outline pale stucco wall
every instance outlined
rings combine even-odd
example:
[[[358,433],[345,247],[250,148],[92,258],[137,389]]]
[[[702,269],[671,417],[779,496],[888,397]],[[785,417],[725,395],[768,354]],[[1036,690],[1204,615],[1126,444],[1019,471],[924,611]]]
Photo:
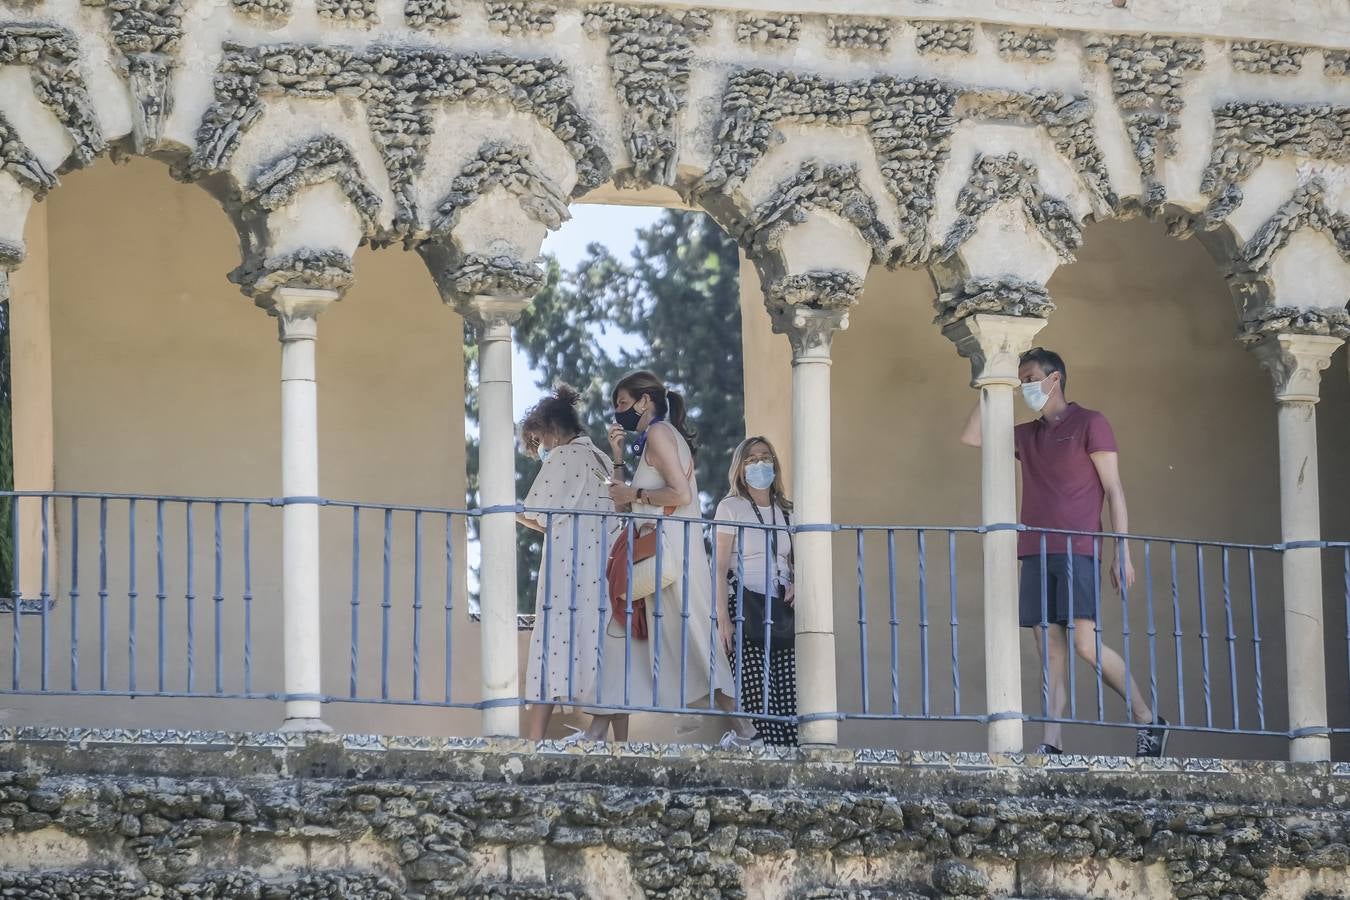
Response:
[[[1122,448],[1121,463],[1134,533],[1268,543],[1279,540],[1278,474],[1274,403],[1269,378],[1233,339],[1235,322],[1227,288],[1199,243],[1171,241],[1160,226],[1137,220],[1091,226],[1078,262],[1059,270],[1048,286],[1059,307],[1037,342],[1064,353],[1070,373],[1069,397],[1109,415]],[[836,338],[833,353],[834,516],[837,523],[970,525],[979,523],[979,454],[955,440],[974,400],[969,365],[931,323],[933,288],[924,272],[874,270],[848,330]],[[1350,449],[1350,392],[1342,350],[1325,375],[1319,412],[1324,536],[1344,539],[1350,532],[1350,480],[1339,462]],[[961,713],[983,712],[980,554],[976,535],[956,539]],[[772,342],[746,328],[747,423],[754,429],[786,434],[791,426],[785,339]],[[946,533],[927,536],[930,699],[933,713],[953,713],[950,649],[951,615]],[[875,534],[866,540],[868,653],[872,713],[891,711],[891,635],[885,538]],[[862,710],[855,539],[850,533],[835,541],[835,611],[841,703],[851,711]],[[921,675],[915,537],[897,535],[900,692],[903,713],[919,712]],[[1257,559],[1265,707],[1271,727],[1285,728],[1278,559]],[[979,725],[885,724],[844,724],[840,740],[852,745],[982,749],[985,741]],[[1204,722],[1194,551],[1181,550],[1179,561],[1187,722]],[[1232,726],[1219,554],[1206,556],[1213,722]],[[1333,722],[1344,722],[1350,706],[1344,663],[1344,588],[1339,566],[1329,561],[1326,580],[1329,702]],[[1159,692],[1163,714],[1177,719],[1171,603],[1164,546],[1154,547]],[[1252,724],[1255,701],[1245,557],[1231,559],[1242,724]],[[1176,735],[1169,753],[1283,756],[1283,741]],[[1132,752],[1133,733],[1073,727],[1067,737],[1074,750]],[[1145,596],[1137,589],[1132,600],[1132,668],[1148,692]],[[1024,709],[1038,711],[1041,699],[1035,646],[1023,637]],[[1096,716],[1095,675],[1086,665],[1079,668],[1079,716]],[[1108,592],[1104,640],[1121,650],[1120,600]],[[742,304],[747,318],[761,315],[752,280],[746,278]],[[1107,690],[1107,717],[1120,720],[1122,705]],[[1028,726],[1028,745],[1040,740],[1039,726]],[[1134,558],[1142,579],[1142,548]],[[1030,417],[1019,401],[1019,422]]]
[[[48,229],[56,489],[268,498],[280,493],[280,353],[275,323],[224,278],[238,260],[236,235],[214,201],[199,189],[174,183],[160,164],[138,159],[123,169],[101,165],[71,176],[45,206]],[[361,251],[356,264],[361,283],[319,321],[318,358],[321,489],[330,498],[459,508],[464,498],[462,319],[442,305],[424,266],[414,253]],[[7,703],[21,721],[259,728],[280,724],[280,704],[103,700],[17,698]],[[252,549],[255,689],[280,689],[279,509],[262,507],[253,510]],[[351,588],[351,513],[331,508],[323,513],[325,617],[326,693],[346,694]],[[422,689],[429,700],[443,694],[445,575],[443,517],[425,517]],[[400,513],[394,518],[391,596],[391,694],[411,695],[412,514]],[[362,517],[361,693],[376,696],[379,686],[382,515],[371,511]],[[109,687],[122,690],[128,681],[127,506],[113,503],[109,511]],[[184,509],[166,509],[168,688],[181,689],[185,682]],[[196,507],[195,662],[198,690],[212,685],[214,662],[212,509]],[[82,689],[98,685],[97,505],[86,502],[81,511],[80,660]],[[227,509],[224,522],[223,641],[227,690],[240,690],[242,611],[241,515]],[[339,729],[462,733],[476,731],[478,714],[419,712],[330,706],[329,721]],[[153,685],[157,666],[152,508],[143,503],[138,513],[138,679]],[[457,522],[453,666],[457,699],[473,693],[478,669],[478,627],[467,618],[462,527]],[[69,687],[70,575],[63,567],[50,586],[58,601],[49,615],[52,687]],[[25,687],[37,685],[39,616],[25,616]],[[54,512],[57,547],[69,548],[70,512],[60,503]],[[42,438],[15,431],[21,447]],[[29,303],[33,294],[21,288],[15,303]]]

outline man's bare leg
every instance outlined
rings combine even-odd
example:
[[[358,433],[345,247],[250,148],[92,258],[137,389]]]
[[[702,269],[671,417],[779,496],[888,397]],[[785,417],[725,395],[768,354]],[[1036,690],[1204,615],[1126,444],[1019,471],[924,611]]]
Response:
[[[525,738],[536,742],[544,738],[553,709],[553,704],[535,703],[528,706],[526,718]]]
[[[1134,722],[1141,724],[1151,724],[1154,720],[1154,714],[1138,684],[1126,670],[1123,660],[1117,652],[1103,644],[1101,650],[1100,666],[1103,682],[1124,699],[1127,699],[1127,710]],[[1095,674],[1097,666],[1097,645],[1096,622],[1090,619],[1077,619],[1075,623],[1074,643],[1078,656],[1092,666]],[[1128,678],[1129,684],[1129,694],[1127,698],[1125,685]]]
[[[1067,681],[1067,667],[1068,657],[1066,629],[1059,625],[1050,625],[1048,631],[1048,639],[1041,625],[1032,628],[1038,655],[1042,662],[1043,675],[1048,683],[1049,704],[1048,717],[1054,719],[1062,719],[1066,715],[1068,702]],[[1043,742],[1056,748],[1063,749],[1062,723],[1049,722],[1044,725]],[[1046,660],[1048,651],[1048,665]]]

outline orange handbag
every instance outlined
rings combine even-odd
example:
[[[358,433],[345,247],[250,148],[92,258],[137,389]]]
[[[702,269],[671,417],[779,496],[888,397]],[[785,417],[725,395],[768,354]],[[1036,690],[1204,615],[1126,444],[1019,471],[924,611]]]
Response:
[[[630,545],[628,531],[626,527],[617,537],[609,553],[606,572],[612,614],[616,622],[628,629],[628,605],[630,562]],[[657,530],[653,524],[638,530],[632,537],[632,567],[647,560],[654,560],[657,552]],[[645,598],[648,594],[632,597],[632,615],[631,634],[635,640],[648,640],[648,633]],[[669,516],[675,512],[676,507],[664,507],[664,515]],[[651,594],[663,586],[656,585]],[[671,582],[674,578],[662,578]]]

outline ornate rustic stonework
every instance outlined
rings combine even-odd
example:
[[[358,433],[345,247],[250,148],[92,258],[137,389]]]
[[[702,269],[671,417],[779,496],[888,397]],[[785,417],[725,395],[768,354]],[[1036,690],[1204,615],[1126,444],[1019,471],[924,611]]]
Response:
[[[404,0],[404,19],[410,27],[417,29],[436,29],[450,26],[460,19],[462,14],[454,0]]]
[[[1304,54],[1308,48],[1279,42],[1254,40],[1233,42],[1230,46],[1230,57],[1233,67],[1240,71],[1257,74],[1294,75],[1301,71]]]
[[[501,187],[517,197],[522,208],[534,219],[552,230],[558,229],[570,216],[567,196],[530,161],[526,148],[498,142],[488,142],[483,145],[474,159],[468,163],[452,183],[448,194],[440,204],[431,225],[431,238],[436,239],[448,236],[453,230],[462,211],[493,188]]]
[[[1222,105],[1214,111],[1214,141],[1210,162],[1202,177],[1200,191],[1212,199],[1203,216],[1201,228],[1215,229],[1242,201],[1241,182],[1251,175],[1264,159],[1296,156],[1319,160],[1350,161],[1350,106],[1314,105],[1296,105],[1234,102]]]
[[[231,0],[231,4],[238,13],[244,16],[268,22],[283,23],[289,21],[292,11],[292,0]]]
[[[70,161],[77,166],[86,165],[108,148],[79,67],[80,57],[79,42],[71,32],[55,26],[43,24],[0,24],[0,66],[21,66],[27,68],[36,97],[64,127],[74,143]]]
[[[885,262],[887,248],[892,238],[890,231],[878,220],[875,202],[861,185],[857,166],[813,161],[803,164],[795,176],[779,185],[772,196],[754,211],[751,228],[740,239],[748,255],[757,259],[777,250],[785,233],[793,226],[804,222],[812,208],[834,212],[854,226],[872,247],[875,262]]]
[[[836,82],[826,78],[748,69],[731,75],[722,102],[723,118],[709,171],[696,188],[696,194],[715,191],[731,196],[772,143],[777,126],[789,122],[828,125],[864,124],[878,154],[881,171],[898,205],[901,234],[890,261],[914,266],[926,259],[930,249],[927,234],[928,202],[941,162],[946,158],[950,134],[958,119],[952,114],[956,94],[946,85],[937,81],[904,80],[880,77],[864,82]]]
[[[349,97],[365,101],[373,139],[383,158],[396,202],[394,231],[411,239],[423,233],[425,227],[417,222],[413,180],[422,167],[432,134],[433,112],[436,104],[461,101],[478,104],[500,101],[535,117],[558,137],[577,162],[577,194],[601,184],[609,176],[609,162],[590,124],[571,99],[571,84],[561,63],[545,59],[524,60],[500,54],[454,55],[435,50],[373,48],[365,52],[300,45],[279,45],[257,48],[229,45],[216,80],[216,101],[203,118],[195,154],[179,171],[181,177],[195,179],[226,168],[242,134],[264,113],[263,97],[269,95],[317,98]]]
[[[333,250],[301,250],[283,256],[269,257],[259,260],[246,258],[243,264],[229,275],[231,281],[239,285],[243,293],[256,299],[260,305],[269,306],[271,292],[280,287],[290,287],[344,291],[351,285],[353,278],[352,260],[344,252]]]
[[[318,13],[321,19],[353,25],[368,26],[378,24],[380,20],[375,0],[315,0]]]
[[[0,113],[0,170],[9,174],[21,185],[32,191],[35,197],[40,199],[59,183],[56,176],[47,170],[21,139],[16,131],[2,113]]]
[[[854,273],[835,270],[814,270],[807,273],[782,277],[764,286],[765,303],[771,307],[798,307],[815,310],[845,310],[856,304],[863,291],[863,280]]]
[[[744,14],[738,17],[736,25],[737,42],[763,47],[779,47],[799,41],[802,17],[796,14],[766,15]]]
[[[485,7],[489,30],[511,36],[533,33],[548,33],[553,31],[557,7],[551,3],[535,2],[531,0],[488,0]]]
[[[916,48],[921,55],[949,54],[969,54],[973,52],[974,27],[967,23],[940,21],[923,21],[914,23],[916,27]]]
[[[828,17],[827,21],[828,43],[831,47],[854,51],[872,51],[883,52],[888,49],[891,37],[892,25],[889,20],[852,17]]]
[[[516,296],[527,297],[537,293],[543,284],[544,275],[539,266],[503,256],[490,256],[471,254],[464,258],[459,266],[451,275],[451,282],[456,293],[465,297],[481,295],[490,296]]]
[[[1032,29],[1028,30],[1008,28],[998,30],[997,41],[999,55],[1007,59],[1042,63],[1051,61],[1055,58],[1056,48],[1059,38],[1057,32]]]
[[[1350,216],[1329,210],[1325,198],[1326,186],[1322,178],[1313,178],[1298,188],[1293,195],[1247,242],[1240,250],[1240,259],[1254,272],[1263,273],[1268,270],[1273,259],[1295,233],[1306,228],[1325,234],[1335,244],[1343,258],[1350,262]]]
[[[1082,178],[1096,214],[1103,217],[1113,214],[1120,202],[1113,189],[1092,119],[1095,108],[1091,98],[1066,96],[1053,92],[1036,91],[1027,93],[987,89],[968,92],[962,96],[957,112],[964,118],[1013,122],[1044,127],[1060,154],[1069,160]]]
[[[982,216],[997,204],[1010,200],[1019,201],[1031,222],[1065,262],[1073,262],[1075,251],[1082,245],[1082,229],[1067,204],[1061,200],[1047,196],[1041,188],[1036,167],[1014,154],[1003,156],[980,156],[975,160],[970,177],[958,196],[957,204],[958,216],[948,233],[939,254],[940,258],[950,258],[975,231]]]
[[[1323,51],[1324,59],[1323,72],[1329,76],[1343,77],[1350,73],[1350,50],[1334,50],[1328,49]]]
[[[1109,70],[1116,102],[1123,116],[1144,183],[1143,209],[1151,216],[1160,211],[1167,198],[1166,189],[1157,176],[1158,153],[1167,158],[1175,153],[1175,137],[1184,103],[1180,90],[1188,72],[1199,70],[1203,66],[1204,44],[1198,40],[1147,35],[1139,36],[1093,36],[1086,44],[1086,59],[1106,65]]]
[[[1256,344],[1267,335],[1282,334],[1301,334],[1324,335],[1343,339],[1350,338],[1350,311],[1343,308],[1306,309],[1287,307],[1265,307],[1257,313],[1243,319],[1239,329],[1238,341],[1246,345]]]
[[[631,173],[621,172],[617,181],[639,187],[675,184],[679,150],[678,117],[686,102],[693,44],[704,36],[711,27],[711,18],[705,11],[646,7],[627,7],[612,2],[587,8],[584,23],[588,32],[606,37],[612,77],[624,112],[624,135],[632,165]]]
[[[163,123],[171,109],[171,75],[177,63],[177,53],[182,36],[183,0],[82,0],[83,5],[106,8],[123,78],[127,79],[133,99],[132,143],[135,153],[142,154],[154,149],[162,137]]]
[[[381,200],[360,168],[350,148],[340,140],[327,136],[314,139],[291,150],[259,171],[243,194],[242,200],[247,205],[266,211],[276,210],[291,202],[299,191],[306,187],[329,181],[335,182],[355,208],[363,223],[367,236],[374,236]]]
[[[969,280],[954,290],[941,292],[934,302],[938,313],[934,321],[936,325],[945,326],[977,313],[993,313],[1001,315],[1045,318],[1056,308],[1043,285],[1007,280]]]

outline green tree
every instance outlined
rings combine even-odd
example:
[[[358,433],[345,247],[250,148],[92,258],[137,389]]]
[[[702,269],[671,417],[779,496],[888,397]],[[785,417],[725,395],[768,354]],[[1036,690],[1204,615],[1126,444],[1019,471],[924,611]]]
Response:
[[[586,256],[572,272],[564,272],[555,260],[548,259],[545,284],[516,326],[516,341],[539,376],[537,386],[546,390],[559,380],[574,385],[583,395],[582,424],[600,445],[612,416],[609,390],[625,371],[650,368],[686,397],[700,445],[696,466],[705,516],[723,491],[729,450],[744,436],[743,389],[737,246],[704,214],[667,210],[660,220],[639,232],[630,262],[624,262],[598,243],[589,245]],[[521,610],[531,610],[540,556],[540,535],[523,529],[519,532],[518,577]],[[476,424],[476,345],[466,348],[466,416]],[[537,469],[537,463],[517,454],[517,495],[524,497]],[[468,449],[470,504],[477,502],[477,443],[471,439]],[[637,349],[610,351],[616,344]]]

